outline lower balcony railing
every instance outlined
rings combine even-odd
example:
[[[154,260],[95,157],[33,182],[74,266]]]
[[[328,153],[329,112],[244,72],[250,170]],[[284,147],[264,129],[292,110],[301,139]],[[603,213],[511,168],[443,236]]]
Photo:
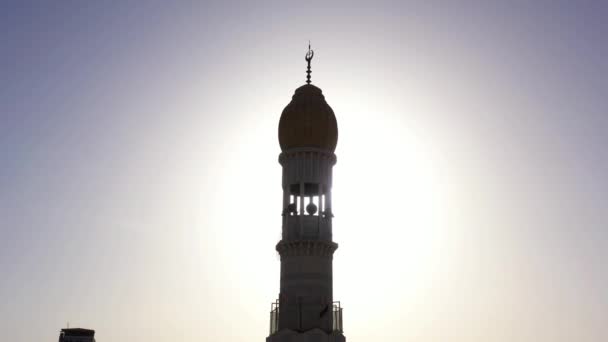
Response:
[[[332,328],[333,331],[338,331],[341,333],[343,333],[342,309],[339,301],[335,301],[337,302],[333,302],[332,319],[333,319]]]
[[[332,307],[332,331],[338,331],[343,334],[343,329],[342,308],[339,301],[334,301]],[[271,304],[270,319],[270,335],[271,335],[277,332],[279,328],[279,321],[280,315],[279,306],[279,302],[278,300]]]
[[[271,335],[278,331],[279,323],[279,303],[278,299],[273,303],[271,304],[270,321],[270,335]]]

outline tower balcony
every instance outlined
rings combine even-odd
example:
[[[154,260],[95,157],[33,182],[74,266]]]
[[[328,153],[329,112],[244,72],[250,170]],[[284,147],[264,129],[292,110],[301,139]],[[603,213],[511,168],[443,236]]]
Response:
[[[336,332],[343,333],[343,328],[342,309],[340,301],[334,301],[332,305],[332,331]],[[269,336],[274,334],[279,331],[280,308],[279,301],[278,299],[273,303],[271,304],[270,319],[270,329]]]

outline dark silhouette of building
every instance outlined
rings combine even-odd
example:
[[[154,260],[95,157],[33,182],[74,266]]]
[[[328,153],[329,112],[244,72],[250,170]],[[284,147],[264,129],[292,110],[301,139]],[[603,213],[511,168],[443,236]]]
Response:
[[[271,307],[270,320],[270,333],[266,342],[344,342],[342,323],[342,308],[333,299],[332,264],[333,254],[338,246],[332,239],[332,169],[336,161],[335,151],[338,135],[337,122],[332,109],[326,102],[321,90],[310,83],[310,62],[314,54],[310,47],[306,57],[308,64],[307,83],[296,90],[291,101],[282,112],[279,124],[279,141],[282,152],[278,157],[282,168],[283,207],[282,216],[282,238],[275,247],[281,258],[280,293],[279,298]]]
[[[59,342],[96,342],[94,337],[95,331],[87,329],[79,328],[67,328],[61,330],[59,338]]]

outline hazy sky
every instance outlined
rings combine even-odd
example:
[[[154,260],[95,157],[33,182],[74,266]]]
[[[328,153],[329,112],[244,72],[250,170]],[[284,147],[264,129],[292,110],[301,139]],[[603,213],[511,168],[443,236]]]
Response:
[[[280,237],[281,175],[277,130],[280,113],[305,78],[305,54],[309,38],[315,50],[312,78],[336,113],[340,132],[334,176],[334,239],[341,245],[334,257],[334,298],[344,306],[344,330],[348,341],[567,342],[608,340],[608,8],[603,1],[403,2],[326,2],[228,3],[132,1],[2,1],[0,13],[0,339],[13,342],[54,341],[65,324],[95,329],[98,342],[230,341],[263,341],[268,333],[270,304],[279,294],[279,263],[274,246]]]

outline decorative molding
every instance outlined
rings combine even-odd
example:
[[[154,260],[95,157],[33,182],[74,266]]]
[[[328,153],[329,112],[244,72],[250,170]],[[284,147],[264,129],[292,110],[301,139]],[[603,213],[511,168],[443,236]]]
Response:
[[[283,151],[279,156],[279,162],[282,166],[286,160],[308,155],[313,157],[313,155],[322,159],[326,159],[330,161],[330,165],[332,166],[336,164],[337,158],[335,154],[331,151],[323,149],[312,147],[305,147],[303,148],[293,148]]]
[[[287,256],[313,256],[332,257],[334,252],[338,248],[338,244],[330,241],[312,240],[307,240],[285,241],[281,240],[276,246],[276,249],[282,257]]]

